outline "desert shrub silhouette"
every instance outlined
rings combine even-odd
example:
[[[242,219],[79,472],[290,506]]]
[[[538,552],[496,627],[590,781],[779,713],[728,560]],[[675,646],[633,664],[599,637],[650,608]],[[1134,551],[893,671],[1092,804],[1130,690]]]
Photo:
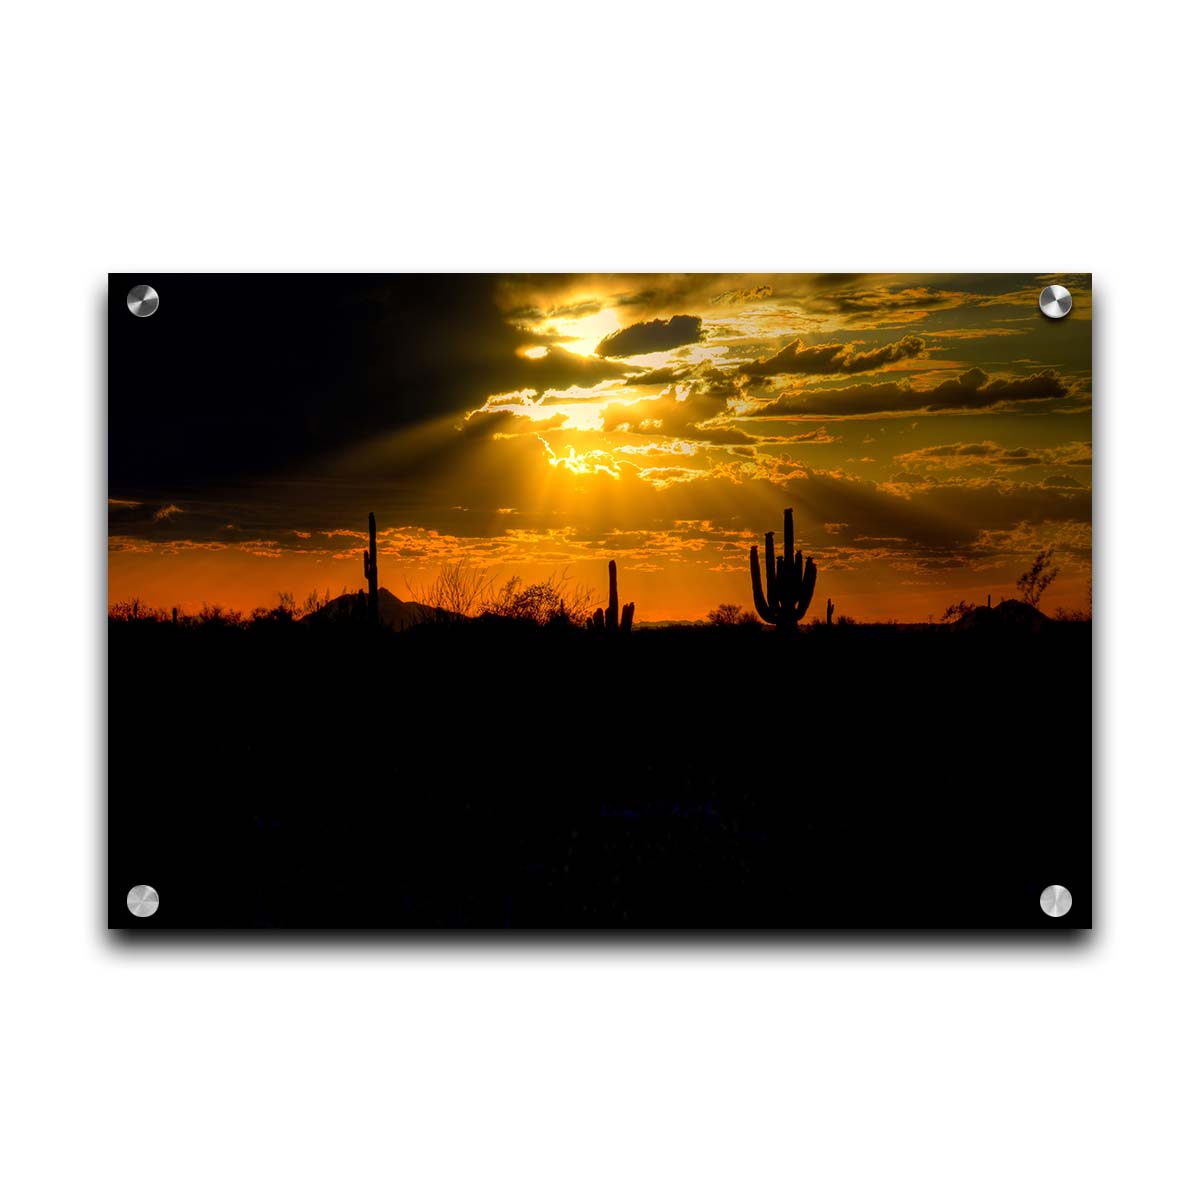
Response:
[[[760,624],[754,615],[743,610],[741,605],[729,603],[724,603],[708,613],[707,618],[709,624],[720,627],[756,627]]]
[[[481,612],[483,617],[517,621],[542,627],[553,625],[562,627],[585,625],[588,621],[588,609],[591,603],[590,590],[577,586],[571,587],[565,573],[553,574],[545,580],[525,584],[519,576],[513,576],[484,602]]]
[[[427,587],[405,582],[414,601],[429,608],[439,623],[458,623],[478,616],[491,600],[495,582],[485,571],[473,565],[470,558],[464,556],[456,560],[442,563],[434,580]]]
[[[1032,565],[1017,581],[1017,586],[1021,600],[1035,609],[1039,607],[1042,596],[1059,574],[1058,568],[1051,565],[1054,553],[1053,549],[1043,549],[1037,555]]]

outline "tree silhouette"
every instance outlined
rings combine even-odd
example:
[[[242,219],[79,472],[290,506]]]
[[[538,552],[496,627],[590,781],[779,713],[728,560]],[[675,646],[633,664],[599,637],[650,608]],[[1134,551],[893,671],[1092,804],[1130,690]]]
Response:
[[[1036,609],[1044,593],[1057,577],[1060,569],[1051,565],[1054,551],[1050,549],[1044,549],[1039,552],[1030,568],[1017,580],[1017,587],[1022,600]]]
[[[753,614],[743,611],[742,606],[737,604],[724,603],[708,613],[707,618],[709,623],[719,626],[754,625],[759,624]]]

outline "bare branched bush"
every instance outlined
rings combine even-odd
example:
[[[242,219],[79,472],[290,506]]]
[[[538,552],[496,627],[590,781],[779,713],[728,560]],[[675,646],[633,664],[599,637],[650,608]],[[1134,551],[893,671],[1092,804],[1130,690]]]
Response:
[[[223,606],[203,603],[196,622],[202,627],[235,627],[243,624],[242,614],[235,610],[227,610]]]
[[[1039,552],[1030,568],[1018,579],[1017,585],[1021,600],[1037,609],[1044,593],[1057,577],[1060,569],[1051,565],[1054,553],[1053,549],[1044,549]]]
[[[493,579],[465,558],[444,564],[431,584],[426,587],[415,587],[409,583],[408,589],[414,600],[435,610],[439,619],[459,620],[479,615],[490,596],[493,586]]]
[[[160,622],[169,619],[167,614],[163,611],[144,604],[138,597],[127,600],[115,602],[109,608],[109,620],[128,623],[137,622]]]
[[[1089,622],[1092,618],[1091,614],[1088,610],[1080,609],[1067,609],[1060,606],[1054,611],[1054,619],[1058,621],[1069,622]]]
[[[312,616],[326,608],[332,601],[331,591],[327,588],[323,596],[314,588],[302,602],[299,609],[301,617]]]
[[[576,625],[584,625],[592,606],[592,590],[570,583],[567,573],[553,574],[546,580],[524,585],[520,577],[513,576],[497,591],[491,592],[481,604],[482,615],[525,621],[544,626],[554,622]]]
[[[977,606],[964,600],[960,600],[949,605],[941,616],[941,623],[952,623],[974,612]]]
[[[525,585],[520,577],[514,576],[497,589],[495,578],[464,558],[443,565],[435,579],[427,586],[406,585],[414,600],[435,610],[434,620],[458,620],[483,616],[525,621],[540,625],[558,622],[583,625],[593,605],[591,590],[572,583],[566,572],[556,573],[543,581]]]
[[[260,607],[253,609],[248,619],[250,624],[255,625],[269,624],[274,625],[288,625],[296,621],[296,610],[294,602],[289,593],[280,593],[280,604],[271,609]]]

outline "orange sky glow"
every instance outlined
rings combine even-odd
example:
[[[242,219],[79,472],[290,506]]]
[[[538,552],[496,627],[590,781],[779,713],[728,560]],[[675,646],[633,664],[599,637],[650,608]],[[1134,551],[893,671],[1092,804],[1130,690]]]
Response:
[[[466,561],[495,580],[562,577],[602,597],[610,557],[640,621],[698,620],[722,602],[751,607],[747,552],[793,508],[797,541],[819,568],[811,619],[833,598],[837,613],[863,621],[924,621],[962,598],[975,603],[1016,596],[1015,580],[1043,547],[1053,549],[1061,573],[1041,604],[1045,611],[1091,607],[1091,295],[1088,276],[836,276],[564,275],[461,278],[461,301],[454,277],[304,277],[303,338],[281,320],[256,354],[251,329],[239,334],[226,380],[220,331],[192,349],[165,296],[161,313],[121,337],[143,339],[158,363],[201,363],[156,385],[153,408],[133,410],[134,375],[116,371],[110,387],[109,599],[193,612],[210,603],[245,612],[277,604],[278,596],[359,590],[368,509],[378,514],[381,585],[403,599],[426,593],[445,564]],[[1069,284],[1075,307],[1064,322],[1041,317],[1036,296],[1049,278]],[[324,327],[326,290],[333,338],[314,348]],[[140,353],[132,343],[113,346],[112,358]]]

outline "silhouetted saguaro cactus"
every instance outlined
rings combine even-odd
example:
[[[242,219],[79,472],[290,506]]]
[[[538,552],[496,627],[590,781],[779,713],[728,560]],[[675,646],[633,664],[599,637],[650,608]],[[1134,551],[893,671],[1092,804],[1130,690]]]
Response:
[[[376,521],[374,512],[369,512],[369,550],[364,550],[364,575],[368,583],[368,618],[372,624],[378,623],[378,572],[376,538]]]
[[[610,560],[608,565],[609,581],[609,602],[607,610],[598,608],[587,623],[588,628],[596,632],[606,632],[610,634],[628,634],[632,632],[634,605],[631,601],[622,608],[619,607],[617,583],[617,566],[615,560]]]
[[[765,536],[767,589],[764,595],[760,571],[757,545],[750,548],[751,578],[755,608],[762,619],[782,630],[793,630],[808,610],[814,592],[817,570],[810,556],[806,564],[803,555],[794,553],[793,509],[784,510],[784,554],[776,558],[774,551],[774,533],[768,531]]]
[[[827,599],[826,612],[826,624],[831,626],[834,612],[834,604],[831,599]]]

